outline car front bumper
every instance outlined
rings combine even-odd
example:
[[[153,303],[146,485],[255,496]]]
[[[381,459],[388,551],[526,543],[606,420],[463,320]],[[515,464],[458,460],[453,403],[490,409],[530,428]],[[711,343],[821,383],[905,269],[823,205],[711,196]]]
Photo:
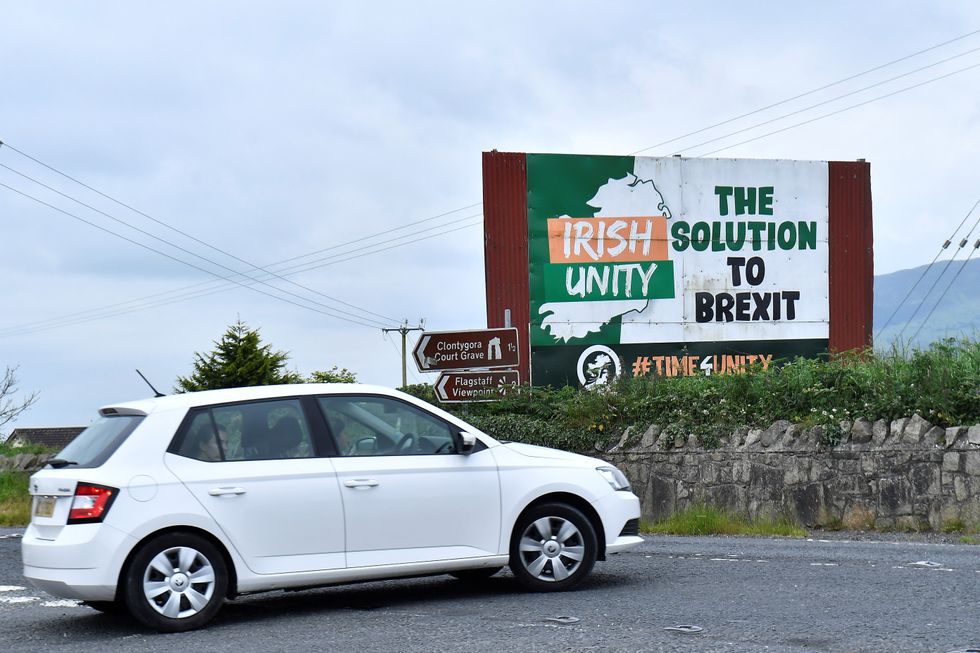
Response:
[[[592,503],[601,519],[604,526],[606,546],[604,551],[608,554],[617,553],[628,550],[643,543],[643,539],[637,535],[631,534],[623,534],[624,528],[629,520],[640,519],[640,503],[638,497],[630,491],[615,491]]]

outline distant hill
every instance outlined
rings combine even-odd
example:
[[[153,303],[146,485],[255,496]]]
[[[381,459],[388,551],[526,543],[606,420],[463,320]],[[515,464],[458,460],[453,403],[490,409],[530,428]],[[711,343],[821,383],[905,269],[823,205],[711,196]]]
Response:
[[[928,265],[874,277],[874,318],[875,349],[888,349],[900,337],[901,341],[915,348],[925,348],[929,343],[948,337],[964,336],[973,339],[980,338],[980,258],[976,255],[963,267],[965,256],[961,253],[960,258],[947,265],[947,260],[939,260],[922,276]],[[952,280],[953,283],[926,323],[924,321]],[[914,289],[905,302],[898,308],[914,284]],[[885,330],[881,330],[894,312],[894,316]],[[918,336],[911,340],[918,329]]]

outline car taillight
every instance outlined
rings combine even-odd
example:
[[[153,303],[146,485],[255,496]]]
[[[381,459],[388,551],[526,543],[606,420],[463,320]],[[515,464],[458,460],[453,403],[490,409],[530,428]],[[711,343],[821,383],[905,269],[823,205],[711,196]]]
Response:
[[[75,492],[67,520],[67,524],[94,523],[101,522],[111,506],[118,492],[116,488],[87,483],[78,483]]]

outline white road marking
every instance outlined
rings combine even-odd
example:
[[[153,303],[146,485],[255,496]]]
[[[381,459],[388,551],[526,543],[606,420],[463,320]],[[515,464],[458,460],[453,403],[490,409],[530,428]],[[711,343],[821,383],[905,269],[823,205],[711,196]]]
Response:
[[[40,604],[43,607],[83,607],[80,601],[74,600],[69,600],[58,600],[46,601]]]
[[[39,597],[29,596],[24,596],[20,597],[0,597],[0,603],[13,604],[29,603],[30,602],[38,601],[41,599]]]
[[[952,572],[956,570],[952,569],[953,568],[935,567],[909,566],[899,565],[897,566],[892,566],[891,569],[909,569],[927,571],[931,571]]]

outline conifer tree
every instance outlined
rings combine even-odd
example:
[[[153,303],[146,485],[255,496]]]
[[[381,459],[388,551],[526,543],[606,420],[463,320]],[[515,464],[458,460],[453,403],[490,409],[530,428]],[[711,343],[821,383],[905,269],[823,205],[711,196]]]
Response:
[[[272,345],[262,343],[258,329],[251,330],[241,319],[227,329],[212,351],[204,354],[196,352],[193,372],[188,377],[177,377],[175,389],[177,393],[225,388],[292,383],[300,383],[305,380],[297,373],[287,371],[288,352],[273,351]]]

